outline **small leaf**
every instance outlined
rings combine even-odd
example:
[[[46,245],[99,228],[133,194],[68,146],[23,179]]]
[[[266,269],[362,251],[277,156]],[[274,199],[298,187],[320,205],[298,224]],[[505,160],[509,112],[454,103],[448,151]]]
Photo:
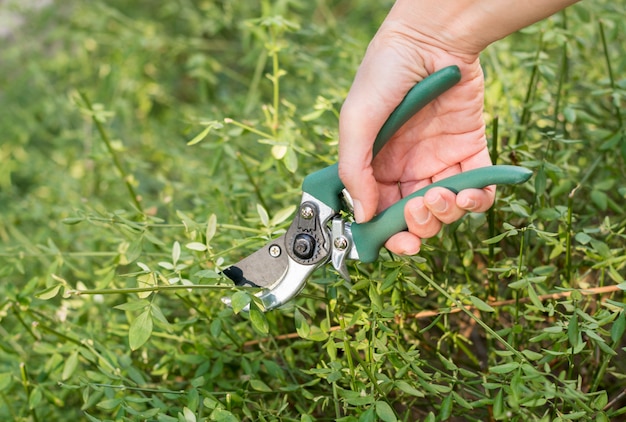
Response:
[[[293,205],[292,205],[277,212],[271,220],[270,223],[271,226],[275,226],[280,224],[283,222],[293,214],[297,206]]]
[[[187,143],[188,147],[196,144],[202,141],[209,133],[214,126],[210,125],[207,125],[202,131],[189,141]]]
[[[269,330],[269,325],[264,313],[255,307],[252,307],[249,314],[253,327],[263,334],[268,334]]]
[[[179,260],[180,259],[181,251],[180,243],[177,241],[175,241],[172,248],[172,262],[175,267]]]
[[[207,250],[207,246],[205,244],[198,242],[190,242],[185,245],[186,248],[192,250],[202,252]]]
[[[136,350],[142,346],[150,337],[152,333],[153,325],[150,308],[148,308],[135,319],[131,323],[128,336],[131,350]]]
[[[150,306],[151,312],[151,316],[157,321],[163,324],[164,326],[169,327],[169,323],[161,310],[159,306],[154,303],[151,303]]]
[[[403,392],[413,396],[419,397],[423,397],[425,396],[423,392],[410,385],[409,383],[403,380],[399,380],[394,383],[394,384]]]
[[[504,374],[509,373],[519,368],[520,364],[517,362],[510,362],[512,363],[508,363],[495,366],[489,368],[489,372],[496,374]]]
[[[196,422],[197,420],[196,416],[192,410],[187,407],[184,407],[183,412],[184,421],[187,422]]]
[[[43,300],[48,300],[53,298],[57,295],[59,291],[63,286],[62,284],[57,284],[52,286],[51,286],[36,294],[36,297]]]
[[[527,350],[523,350],[522,353],[527,359],[531,361],[535,361],[540,359],[544,356],[542,354],[526,349]]]
[[[157,279],[155,273],[149,273],[147,274],[143,274],[137,277],[137,284],[139,288],[151,288],[157,286]],[[152,294],[152,291],[146,291],[144,292],[138,292],[137,294],[140,299],[146,298]]]
[[[260,380],[256,379],[252,379],[251,381],[250,379],[250,386],[253,390],[263,392],[273,392],[273,391],[267,384]]]
[[[267,212],[264,207],[259,204],[256,205],[257,208],[257,212],[260,218],[261,222],[265,227],[269,227],[269,216]]]
[[[394,422],[398,420],[395,413],[391,407],[387,402],[383,401],[375,401],[376,414],[381,420],[385,422]]]
[[[217,227],[217,218],[215,214],[211,214],[208,219],[207,224],[205,235],[205,240],[207,248],[208,248],[211,240],[212,240],[216,233]]]
[[[297,156],[294,149],[292,148],[288,148],[287,152],[284,158],[283,159],[285,166],[289,172],[294,173],[295,173],[298,167],[298,161]]]
[[[68,380],[74,372],[78,364],[78,350],[74,350],[66,360],[63,367],[62,376],[62,380]]]
[[[505,408],[504,402],[503,389],[500,389],[496,395],[494,399],[493,408],[493,415],[496,420],[498,420],[502,419],[506,417]]]
[[[244,291],[237,291],[232,295],[231,300],[231,306],[234,313],[237,314],[249,305],[251,301],[251,299],[248,293]]]
[[[117,309],[125,311],[136,311],[141,309],[145,309],[146,307],[150,305],[150,303],[146,300],[141,299],[143,300],[136,300],[130,301],[126,303],[115,306],[114,308]]]
[[[118,398],[114,399],[110,399],[104,400],[98,403],[97,406],[98,407],[105,410],[112,410],[119,406],[121,404],[122,400]]]
[[[492,307],[482,300],[474,296],[469,296],[469,298],[474,307],[479,310],[485,312],[493,312],[495,311],[493,307]]]
[[[294,312],[294,317],[296,330],[299,336],[303,338],[307,338],[310,333],[310,327],[306,319],[302,313],[297,309]]]
[[[288,149],[286,145],[274,145],[271,149],[271,151],[272,155],[275,159],[280,160],[284,158],[286,154]]]
[[[626,313],[623,311],[618,314],[618,315],[614,322],[611,328],[611,340],[614,342],[618,342],[622,337],[626,328]]]
[[[205,270],[201,270],[193,274],[195,277],[207,279],[214,279],[222,277],[217,272],[212,270],[207,269]]]

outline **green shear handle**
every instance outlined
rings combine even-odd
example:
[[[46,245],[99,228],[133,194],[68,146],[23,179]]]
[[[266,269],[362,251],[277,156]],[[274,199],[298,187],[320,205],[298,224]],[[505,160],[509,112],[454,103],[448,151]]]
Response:
[[[387,239],[396,233],[407,230],[407,226],[404,216],[404,206],[410,199],[424,195],[432,187],[444,187],[456,193],[464,189],[485,187],[496,184],[517,184],[528,180],[533,173],[529,170],[521,167],[500,165],[471,170],[436,182],[400,200],[368,222],[359,224],[352,224],[353,240],[361,262],[374,262],[378,257],[379,251]],[[389,117],[377,135],[373,148],[373,155],[377,154],[399,128],[428,103],[457,83],[462,78],[458,66],[449,66],[434,73],[413,87]],[[338,175],[338,165],[335,164],[312,174],[306,177],[303,182],[303,191],[311,195],[338,212],[343,208],[340,193],[345,188]]]

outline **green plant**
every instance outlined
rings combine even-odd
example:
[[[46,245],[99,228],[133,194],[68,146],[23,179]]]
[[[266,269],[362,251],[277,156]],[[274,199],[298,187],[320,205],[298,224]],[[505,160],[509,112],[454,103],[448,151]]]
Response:
[[[330,267],[318,271],[297,299],[279,311],[261,313],[250,290],[237,289],[219,275],[220,270],[284,231],[295,209],[303,176],[336,161],[337,117],[361,55],[389,5],[356,0],[262,1],[257,4],[224,0],[167,2],[67,1],[24,14],[29,26],[16,30],[0,55],[0,96],[8,107],[0,116],[0,211],[0,334],[0,416],[7,420],[145,420],[174,421],[229,420],[615,420],[624,416],[624,247],[624,94],[623,5],[604,1],[578,5],[489,47],[482,58],[487,77],[486,112],[493,161],[533,168],[535,177],[523,187],[502,188],[490,213],[467,216],[427,242],[419,256],[399,258],[383,252],[378,263],[351,265],[352,283],[346,283]],[[222,305],[223,296],[231,296],[233,309]]]

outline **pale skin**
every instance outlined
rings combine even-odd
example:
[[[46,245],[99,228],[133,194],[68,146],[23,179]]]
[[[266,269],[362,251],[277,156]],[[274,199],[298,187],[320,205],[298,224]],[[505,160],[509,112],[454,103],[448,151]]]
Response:
[[[341,111],[339,131],[339,174],[355,203],[355,218],[358,223],[366,221],[401,198],[430,183],[463,171],[491,165],[486,139],[483,115],[484,80],[478,56],[489,44],[533,23],[545,18],[577,1],[567,0],[397,0],[369,46]],[[423,198],[416,198],[408,202],[405,208],[405,217],[409,230],[395,235],[387,241],[386,247],[396,254],[414,255],[420,251],[422,239],[436,235],[444,224],[452,223],[469,211],[484,212],[494,204],[495,186],[482,189],[468,189],[455,194],[443,188],[430,189]],[[411,87],[433,72],[450,65],[458,65],[463,77],[458,84],[426,106],[402,127],[372,161],[372,148],[376,135],[386,119]]]

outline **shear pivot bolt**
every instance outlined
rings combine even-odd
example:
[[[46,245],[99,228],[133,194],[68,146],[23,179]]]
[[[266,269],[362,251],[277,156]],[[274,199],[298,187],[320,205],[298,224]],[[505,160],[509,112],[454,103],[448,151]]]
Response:
[[[313,218],[315,214],[314,210],[311,206],[307,205],[306,205],[301,208],[300,213],[301,217],[307,220],[311,219]]]
[[[294,253],[298,258],[306,260],[311,258],[314,256],[316,243],[314,238],[307,234],[298,234],[294,240],[293,249]]]
[[[281,248],[277,245],[271,245],[269,249],[269,252],[270,256],[276,258],[280,256],[281,254]]]
[[[344,250],[347,248],[348,244],[348,242],[346,238],[342,236],[343,237],[338,237],[334,239],[334,242],[333,242],[336,249],[340,250]]]

